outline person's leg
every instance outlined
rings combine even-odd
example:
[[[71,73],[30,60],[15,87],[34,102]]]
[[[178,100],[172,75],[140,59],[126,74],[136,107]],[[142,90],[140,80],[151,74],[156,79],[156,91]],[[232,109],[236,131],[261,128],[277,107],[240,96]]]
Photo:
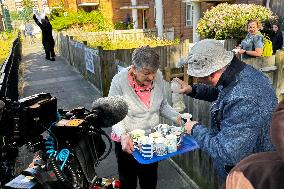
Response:
[[[45,58],[48,60],[50,60],[50,53],[49,46],[47,44],[43,44],[46,56]]]
[[[50,49],[51,56],[51,60],[54,61],[55,61],[55,55],[54,46],[56,45],[53,44]]]
[[[156,163],[148,164],[139,164],[138,167],[138,175],[140,187],[142,189],[156,189],[158,176],[157,175],[158,165],[157,161]]]
[[[28,36],[29,44],[32,44],[32,37],[30,33]]]
[[[121,144],[122,143],[115,142],[115,151],[117,159],[118,167],[119,179],[121,184],[121,188],[119,189],[136,189],[137,185],[137,175],[136,171],[137,165],[136,161],[131,154],[125,153],[127,152],[122,151]]]

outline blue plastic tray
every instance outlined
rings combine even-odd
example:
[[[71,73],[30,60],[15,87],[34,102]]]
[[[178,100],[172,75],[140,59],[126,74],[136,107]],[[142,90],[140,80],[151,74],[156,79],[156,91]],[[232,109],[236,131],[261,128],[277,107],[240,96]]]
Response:
[[[179,154],[183,154],[183,153],[191,151],[195,149],[198,149],[199,147],[195,140],[191,137],[189,135],[185,135],[183,139],[182,145],[181,146],[177,151],[173,153],[169,153],[166,155],[162,156],[158,156],[154,155],[153,158],[149,159],[145,159],[142,157],[140,152],[136,149],[135,150],[133,153],[134,158],[140,163],[143,164],[148,164],[160,161],[168,158],[171,157],[175,156]]]

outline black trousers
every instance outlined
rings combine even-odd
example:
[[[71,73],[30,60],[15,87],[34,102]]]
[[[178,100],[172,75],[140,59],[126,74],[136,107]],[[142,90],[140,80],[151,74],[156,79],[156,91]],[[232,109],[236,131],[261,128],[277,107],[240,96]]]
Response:
[[[55,57],[55,53],[54,48],[55,44],[53,43],[47,43],[43,45],[45,50],[46,58],[47,59],[54,58]]]
[[[115,142],[115,151],[117,159],[119,176],[119,179],[121,183],[121,189],[136,189],[137,185],[137,177],[139,180],[140,188],[143,189],[156,189],[157,181],[157,177],[158,163],[146,164],[141,164],[136,161],[132,155],[122,151],[121,143]]]

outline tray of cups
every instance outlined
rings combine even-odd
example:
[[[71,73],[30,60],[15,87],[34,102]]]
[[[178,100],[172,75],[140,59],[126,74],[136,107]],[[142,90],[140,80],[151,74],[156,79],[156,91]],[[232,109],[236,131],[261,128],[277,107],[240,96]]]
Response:
[[[135,151],[133,153],[134,158],[141,164],[148,164],[156,162],[190,151],[200,148],[196,142],[193,138],[188,135],[183,133],[180,127],[170,126],[166,124],[160,124],[153,129],[148,135],[144,130],[139,129],[133,130],[130,134],[133,141],[135,147]]]

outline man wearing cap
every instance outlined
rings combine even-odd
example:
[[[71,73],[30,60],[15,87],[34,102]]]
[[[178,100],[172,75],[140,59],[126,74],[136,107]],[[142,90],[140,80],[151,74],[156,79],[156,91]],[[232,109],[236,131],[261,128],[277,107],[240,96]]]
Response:
[[[191,86],[180,80],[178,80],[182,87],[180,92],[197,99],[212,102],[211,111],[211,127],[208,127],[197,121],[190,121],[186,123],[185,129],[197,142],[201,149],[209,154],[212,158],[216,169],[221,179],[224,181],[230,169],[243,158],[248,156],[253,153],[267,151],[273,148],[269,135],[269,127],[274,109],[277,103],[277,99],[275,92],[268,79],[263,73],[244,63],[234,56],[233,52],[224,50],[222,42],[212,39],[205,39],[194,45],[187,58],[183,59],[179,64],[188,64],[188,75],[192,76],[197,78],[198,83]]]

